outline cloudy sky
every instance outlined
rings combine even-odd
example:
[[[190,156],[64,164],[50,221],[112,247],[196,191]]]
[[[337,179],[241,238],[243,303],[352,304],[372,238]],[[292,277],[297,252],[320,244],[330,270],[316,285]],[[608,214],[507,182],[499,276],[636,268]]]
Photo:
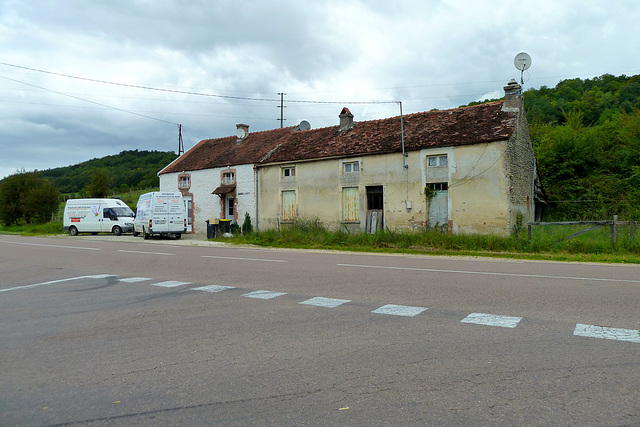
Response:
[[[280,127],[280,92],[284,100],[284,126],[293,126],[306,119],[314,128],[337,125],[339,111],[346,105],[359,121],[399,115],[399,100],[405,113],[457,107],[479,99],[502,97],[502,87],[512,78],[521,79],[512,61],[522,50],[532,57],[532,66],[524,73],[525,89],[556,85],[561,79],[594,77],[604,74],[640,75],[640,55],[636,54],[640,33],[640,5],[637,0],[594,1],[554,0],[495,1],[471,0],[350,0],[250,0],[0,0],[0,179],[21,169],[29,171],[65,166],[127,150],[178,151],[178,124],[182,125],[185,150],[202,139],[235,135],[237,122],[249,124],[251,132]]]

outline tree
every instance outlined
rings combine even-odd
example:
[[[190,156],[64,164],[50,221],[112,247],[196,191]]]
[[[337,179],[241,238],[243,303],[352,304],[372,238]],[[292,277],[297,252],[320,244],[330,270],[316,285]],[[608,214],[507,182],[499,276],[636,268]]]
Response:
[[[49,220],[51,216],[58,208],[59,193],[50,182],[41,177],[40,175],[34,172],[26,173],[22,172],[9,176],[0,182],[0,220],[6,225],[18,224],[22,220],[28,223],[37,222],[43,223]]]
[[[98,168],[93,171],[92,176],[91,183],[86,186],[88,192],[90,197],[95,198],[102,198],[106,197],[111,186],[112,179],[108,169],[106,168]]]

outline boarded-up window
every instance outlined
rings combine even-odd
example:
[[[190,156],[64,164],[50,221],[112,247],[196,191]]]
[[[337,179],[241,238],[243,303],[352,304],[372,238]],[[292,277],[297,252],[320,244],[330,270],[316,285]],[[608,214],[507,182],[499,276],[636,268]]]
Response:
[[[282,191],[282,221],[291,221],[295,219],[295,191]]]
[[[359,221],[359,194],[358,187],[344,187],[343,190],[343,221]]]

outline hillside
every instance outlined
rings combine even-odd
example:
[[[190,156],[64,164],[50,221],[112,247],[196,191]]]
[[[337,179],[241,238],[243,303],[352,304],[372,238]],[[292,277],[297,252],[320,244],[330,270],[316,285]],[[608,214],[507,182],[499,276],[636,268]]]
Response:
[[[124,151],[118,154],[94,159],[74,165],[40,171],[40,175],[53,183],[56,189],[62,193],[77,193],[91,183],[94,171],[99,170],[106,171],[111,180],[110,185],[111,190],[119,190],[140,189],[158,187],[159,183],[157,172],[174,160],[178,156],[173,152],[145,151],[132,150],[134,151]]]
[[[616,214],[625,219],[640,220],[640,76],[613,76],[607,74],[596,78],[584,80],[578,79],[563,80],[553,88],[543,87],[526,91],[524,95],[532,142],[538,161],[538,168],[549,203],[544,220],[607,219]]]

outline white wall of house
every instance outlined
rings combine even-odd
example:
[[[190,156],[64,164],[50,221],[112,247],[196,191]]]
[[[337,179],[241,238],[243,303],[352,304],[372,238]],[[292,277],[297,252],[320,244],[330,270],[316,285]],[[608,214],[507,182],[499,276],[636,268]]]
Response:
[[[253,165],[248,164],[221,168],[216,168],[193,171],[186,171],[178,173],[160,174],[160,191],[181,191],[184,195],[192,197],[193,203],[193,232],[199,234],[206,234],[206,220],[213,218],[225,218],[224,201],[220,196],[211,193],[222,184],[222,174],[226,171],[232,170],[235,172],[236,188],[233,195],[236,200],[235,207],[235,218],[240,226],[244,223],[245,212],[249,212],[251,219],[255,224],[255,186]],[[188,175],[191,183],[188,188],[179,188],[179,176]]]

